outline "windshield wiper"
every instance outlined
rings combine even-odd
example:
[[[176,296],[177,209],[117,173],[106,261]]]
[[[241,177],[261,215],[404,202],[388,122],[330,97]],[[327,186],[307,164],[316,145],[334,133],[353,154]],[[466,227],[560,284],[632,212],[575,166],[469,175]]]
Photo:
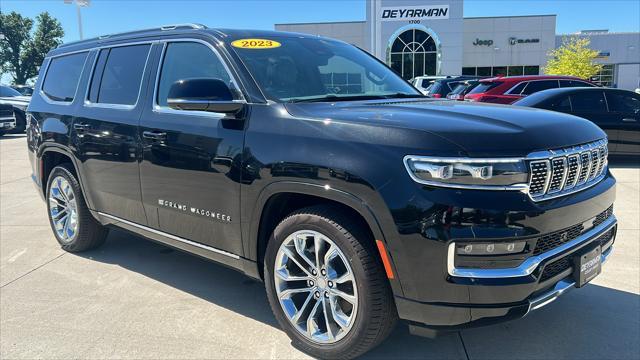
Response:
[[[385,98],[389,99],[398,98],[427,98],[429,97],[422,94],[416,94],[400,93],[396,93],[394,94],[385,95],[384,99]]]
[[[292,99],[287,102],[293,103],[306,102],[323,102],[327,101],[329,102],[340,101],[363,100],[389,99],[394,98],[400,98],[425,97],[424,95],[418,94],[397,93],[393,94],[367,95],[360,94],[362,95],[340,96],[331,94],[325,96],[310,98],[302,98]]]

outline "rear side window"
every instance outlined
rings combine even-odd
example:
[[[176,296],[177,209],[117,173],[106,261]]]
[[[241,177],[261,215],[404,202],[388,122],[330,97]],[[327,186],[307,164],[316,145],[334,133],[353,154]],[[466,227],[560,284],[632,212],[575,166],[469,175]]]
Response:
[[[529,95],[541,91],[545,90],[559,87],[557,80],[543,80],[541,81],[532,81],[528,83],[528,84],[521,93],[523,95]]]
[[[442,88],[442,84],[439,82],[433,82],[428,88],[428,94],[430,95],[434,94],[439,93]]]
[[[224,81],[231,89],[235,88],[231,82],[231,78],[223,64],[213,51],[207,46],[199,43],[191,42],[177,42],[168,44],[165,53],[159,82],[157,100],[159,106],[167,106],[167,98],[170,88],[176,81],[191,78],[199,78],[218,79]]]
[[[90,89],[89,98],[90,102],[123,105],[133,105],[137,102],[144,70],[150,48],[149,44],[138,45],[118,47],[101,50],[97,60]]]
[[[88,53],[84,52],[75,54],[57,57],[51,59],[43,82],[42,89],[46,96],[53,100],[58,101],[69,102],[73,101],[79,81]]]
[[[521,82],[511,90],[507,93],[509,94],[516,95],[520,95],[525,87],[527,86],[528,82]]]
[[[573,80],[560,80],[560,87],[594,87],[594,85],[583,81]]]
[[[480,82],[476,87],[472,89],[469,93],[470,94],[484,93],[496,87],[501,84],[503,83],[499,82]]]
[[[572,108],[574,112],[606,112],[607,110],[604,95],[602,91],[584,91],[570,96],[571,100]]]
[[[631,93],[627,94],[618,92],[607,92],[606,97],[609,108],[609,110],[614,112],[631,113],[637,114],[640,113],[640,96],[635,95]]]

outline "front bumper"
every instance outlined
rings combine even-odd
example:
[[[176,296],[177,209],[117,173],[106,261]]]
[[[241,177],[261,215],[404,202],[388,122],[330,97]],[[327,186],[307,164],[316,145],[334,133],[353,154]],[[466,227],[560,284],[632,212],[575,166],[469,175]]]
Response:
[[[518,267],[510,269],[448,269],[453,276],[463,276],[470,281],[470,293],[476,291],[483,293],[482,298],[486,299],[492,295],[496,302],[475,304],[425,303],[396,296],[396,302],[400,317],[409,321],[413,328],[427,328],[437,330],[450,330],[487,325],[519,318],[552,302],[575,287],[572,267],[563,270],[543,281],[538,281],[547,266],[572,255],[606,238],[602,245],[601,261],[603,265],[612,253],[617,227],[617,218],[612,214],[606,221],[587,231],[577,238],[548,252],[530,258]],[[506,293],[518,292],[524,289],[534,289],[524,301],[503,303],[498,300]]]

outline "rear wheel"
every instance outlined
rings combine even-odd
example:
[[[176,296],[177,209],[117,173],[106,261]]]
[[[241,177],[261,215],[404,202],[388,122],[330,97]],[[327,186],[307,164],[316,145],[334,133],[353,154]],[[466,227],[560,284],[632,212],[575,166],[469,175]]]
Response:
[[[394,327],[397,317],[389,285],[372,243],[361,226],[352,221],[341,209],[329,206],[318,206],[301,210],[288,216],[276,227],[268,245],[265,258],[265,282],[271,307],[280,324],[298,348],[314,356],[322,358],[353,358],[369,350],[385,339]]]
[[[82,194],[79,183],[74,174],[70,164],[61,164],[53,169],[50,174],[47,185],[47,201],[50,224],[57,240],[63,249],[70,252],[79,252],[99,247],[105,241],[108,230],[94,219],[90,213]]]

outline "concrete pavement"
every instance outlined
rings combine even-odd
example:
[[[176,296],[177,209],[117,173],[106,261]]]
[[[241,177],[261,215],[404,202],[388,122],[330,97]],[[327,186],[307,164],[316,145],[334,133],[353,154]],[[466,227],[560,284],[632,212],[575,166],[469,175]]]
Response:
[[[100,249],[79,255],[65,253],[58,247],[47,221],[45,206],[32,186],[24,136],[0,137],[0,359],[75,358],[181,359],[186,358],[308,358],[291,346],[288,338],[278,327],[266,300],[263,285],[227,268],[165,247],[120,231],[112,231],[105,245]],[[600,276],[585,288],[567,294],[555,302],[517,321],[450,334],[432,340],[409,335],[405,326],[399,326],[388,340],[365,357],[370,358],[498,359],[593,358],[639,359],[640,352],[640,168],[626,165],[612,169],[618,180],[618,199],[614,208],[620,224],[613,255]]]

